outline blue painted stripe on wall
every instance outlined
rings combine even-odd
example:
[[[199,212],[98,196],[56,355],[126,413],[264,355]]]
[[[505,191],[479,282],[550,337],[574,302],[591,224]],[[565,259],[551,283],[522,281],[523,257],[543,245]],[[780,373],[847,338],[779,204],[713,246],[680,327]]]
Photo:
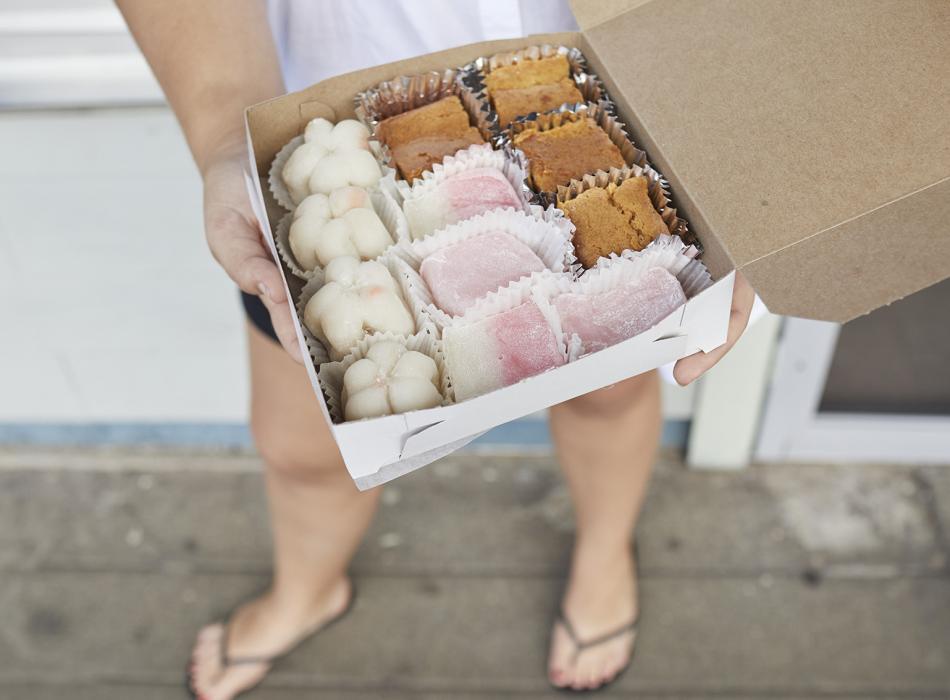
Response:
[[[150,445],[185,447],[229,448],[233,449],[250,448],[253,444],[246,424],[230,423],[93,423],[89,424],[0,424],[0,445],[59,446],[117,446]],[[542,447],[551,445],[547,421],[531,418],[514,421],[496,428],[470,444],[478,448],[527,446]],[[688,421],[665,421],[662,442],[667,447],[685,447],[688,430]]]

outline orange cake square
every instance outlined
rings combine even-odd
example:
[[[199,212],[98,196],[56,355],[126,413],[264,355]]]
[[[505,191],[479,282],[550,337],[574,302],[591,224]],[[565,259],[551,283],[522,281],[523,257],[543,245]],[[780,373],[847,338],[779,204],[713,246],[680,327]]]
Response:
[[[491,96],[495,109],[499,116],[499,123],[502,127],[506,126],[517,117],[534,112],[542,112],[554,109],[566,103],[572,104],[583,102],[583,97],[572,80],[565,77],[554,83],[521,88],[500,89],[492,92]]]
[[[410,142],[420,137],[437,135],[456,136],[465,132],[470,126],[469,117],[457,95],[451,95],[434,102],[385,119],[376,128],[376,137],[392,149]]]
[[[463,133],[457,136],[443,136],[437,135],[421,137],[403,145],[397,147],[392,150],[393,160],[402,177],[409,182],[419,177],[436,163],[440,163],[447,156],[455,154],[459,150],[466,148],[471,145],[485,143],[480,133],[475,127],[468,127]]]
[[[457,96],[451,95],[432,103],[386,119],[377,126],[376,137],[389,147],[395,165],[404,179],[411,181],[418,177],[435,163],[440,162],[447,156],[470,145],[485,143],[477,128],[471,126],[468,114]]]
[[[577,258],[586,269],[594,266],[599,258],[627,250],[641,250],[661,234],[668,234],[669,230],[649,198],[647,177],[641,176],[626,180],[619,186],[612,183],[605,188],[598,187],[587,190],[571,200],[557,205],[576,226],[573,241]]]
[[[510,65],[497,67],[489,72],[485,77],[485,85],[489,95],[498,90],[530,87],[540,85],[553,84],[570,75],[570,66],[566,56],[559,54],[554,56],[535,60],[524,60]]]
[[[522,150],[528,159],[531,178],[536,189],[543,192],[554,192],[559,185],[569,184],[570,180],[580,178],[585,174],[614,167],[623,167],[625,162],[621,152],[604,130],[600,128],[592,118],[587,117],[544,131],[528,129],[516,135],[513,140],[514,146]]]

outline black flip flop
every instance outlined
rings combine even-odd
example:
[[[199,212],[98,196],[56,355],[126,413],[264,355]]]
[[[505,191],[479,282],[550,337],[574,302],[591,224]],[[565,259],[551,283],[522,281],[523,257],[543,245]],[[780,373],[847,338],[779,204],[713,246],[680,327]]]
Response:
[[[562,609],[556,617],[556,624],[560,625],[568,635],[574,647],[571,663],[575,665],[579,656],[583,652],[614,640],[628,634],[633,634],[632,646],[630,656],[623,668],[619,670],[611,680],[593,688],[575,689],[569,686],[559,686],[551,684],[554,689],[566,693],[588,693],[602,691],[616,683],[631,665],[636,648],[636,638],[639,619],[639,614],[630,622],[609,632],[587,640],[583,640],[578,636],[574,627]]]
[[[230,623],[230,614],[223,626],[220,648],[220,656],[222,672],[233,666],[246,665],[267,665],[268,668],[261,680],[241,692],[242,694],[250,691],[259,685],[273,668],[276,663],[288,656],[304,643],[316,635],[324,631],[344,618],[353,608],[357,595],[356,585],[351,581],[349,599],[342,611],[330,619],[319,624],[301,634],[281,651],[275,654],[269,655],[234,657],[228,651],[227,646],[228,634]],[[193,689],[193,680],[190,666],[185,679],[186,689],[192,698],[196,700],[200,697]]]

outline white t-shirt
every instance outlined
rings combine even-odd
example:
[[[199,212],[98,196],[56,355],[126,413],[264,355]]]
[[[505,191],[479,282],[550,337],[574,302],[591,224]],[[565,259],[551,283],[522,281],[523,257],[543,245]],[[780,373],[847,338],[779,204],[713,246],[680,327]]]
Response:
[[[525,36],[531,34],[575,30],[577,26],[566,0],[269,0],[270,22],[279,47],[287,88],[297,90],[331,76],[478,41]]]

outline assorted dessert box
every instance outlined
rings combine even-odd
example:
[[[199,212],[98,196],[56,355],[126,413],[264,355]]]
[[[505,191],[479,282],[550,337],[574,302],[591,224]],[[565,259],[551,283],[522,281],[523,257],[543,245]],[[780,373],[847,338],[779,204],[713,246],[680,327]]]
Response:
[[[269,181],[276,201],[293,210],[283,217],[278,238],[288,270],[308,281],[298,302],[310,352],[320,374],[323,363],[343,363],[342,381],[320,380],[339,421],[360,420],[463,401],[518,382],[639,335],[686,303],[687,292],[676,274],[691,276],[690,296],[712,283],[693,246],[669,244],[670,236],[683,237],[688,228],[670,207],[663,181],[623,129],[603,88],[597,88],[598,103],[585,103],[575,81],[600,86],[577,49],[546,45],[475,61],[467,67],[393,79],[355,96],[357,120],[314,119],[275,156]],[[422,334],[434,339],[426,350],[407,350],[408,338]],[[388,339],[367,349],[359,361],[351,359],[361,343],[380,334]],[[673,253],[674,273],[659,263],[658,249]]]
[[[338,437],[348,430],[364,435],[360,458],[340,445],[349,468],[361,489],[386,480],[420,462],[406,459],[409,452],[423,452],[427,462],[478,431],[460,426],[441,438],[436,431],[414,431],[409,425],[458,409],[484,412],[476,403],[510,387],[530,390],[532,380],[556,386],[556,374],[634,339],[654,346],[619,371],[626,377],[656,366],[655,348],[665,349],[668,361],[695,347],[671,328],[682,322],[688,303],[714,285],[686,225],[672,206],[667,184],[627,133],[605,89],[575,48],[545,44],[479,58],[462,66],[387,79],[353,96],[355,119],[312,118],[279,148],[269,165],[268,190],[281,211],[273,240],[290,283],[315,382]],[[563,399],[617,380],[609,372],[562,388]],[[724,336],[724,323],[706,331],[702,346],[709,350]],[[678,350],[647,337],[646,330],[670,337]],[[541,407],[552,403],[544,390],[528,401]],[[438,444],[417,449],[410,444],[424,437]]]

